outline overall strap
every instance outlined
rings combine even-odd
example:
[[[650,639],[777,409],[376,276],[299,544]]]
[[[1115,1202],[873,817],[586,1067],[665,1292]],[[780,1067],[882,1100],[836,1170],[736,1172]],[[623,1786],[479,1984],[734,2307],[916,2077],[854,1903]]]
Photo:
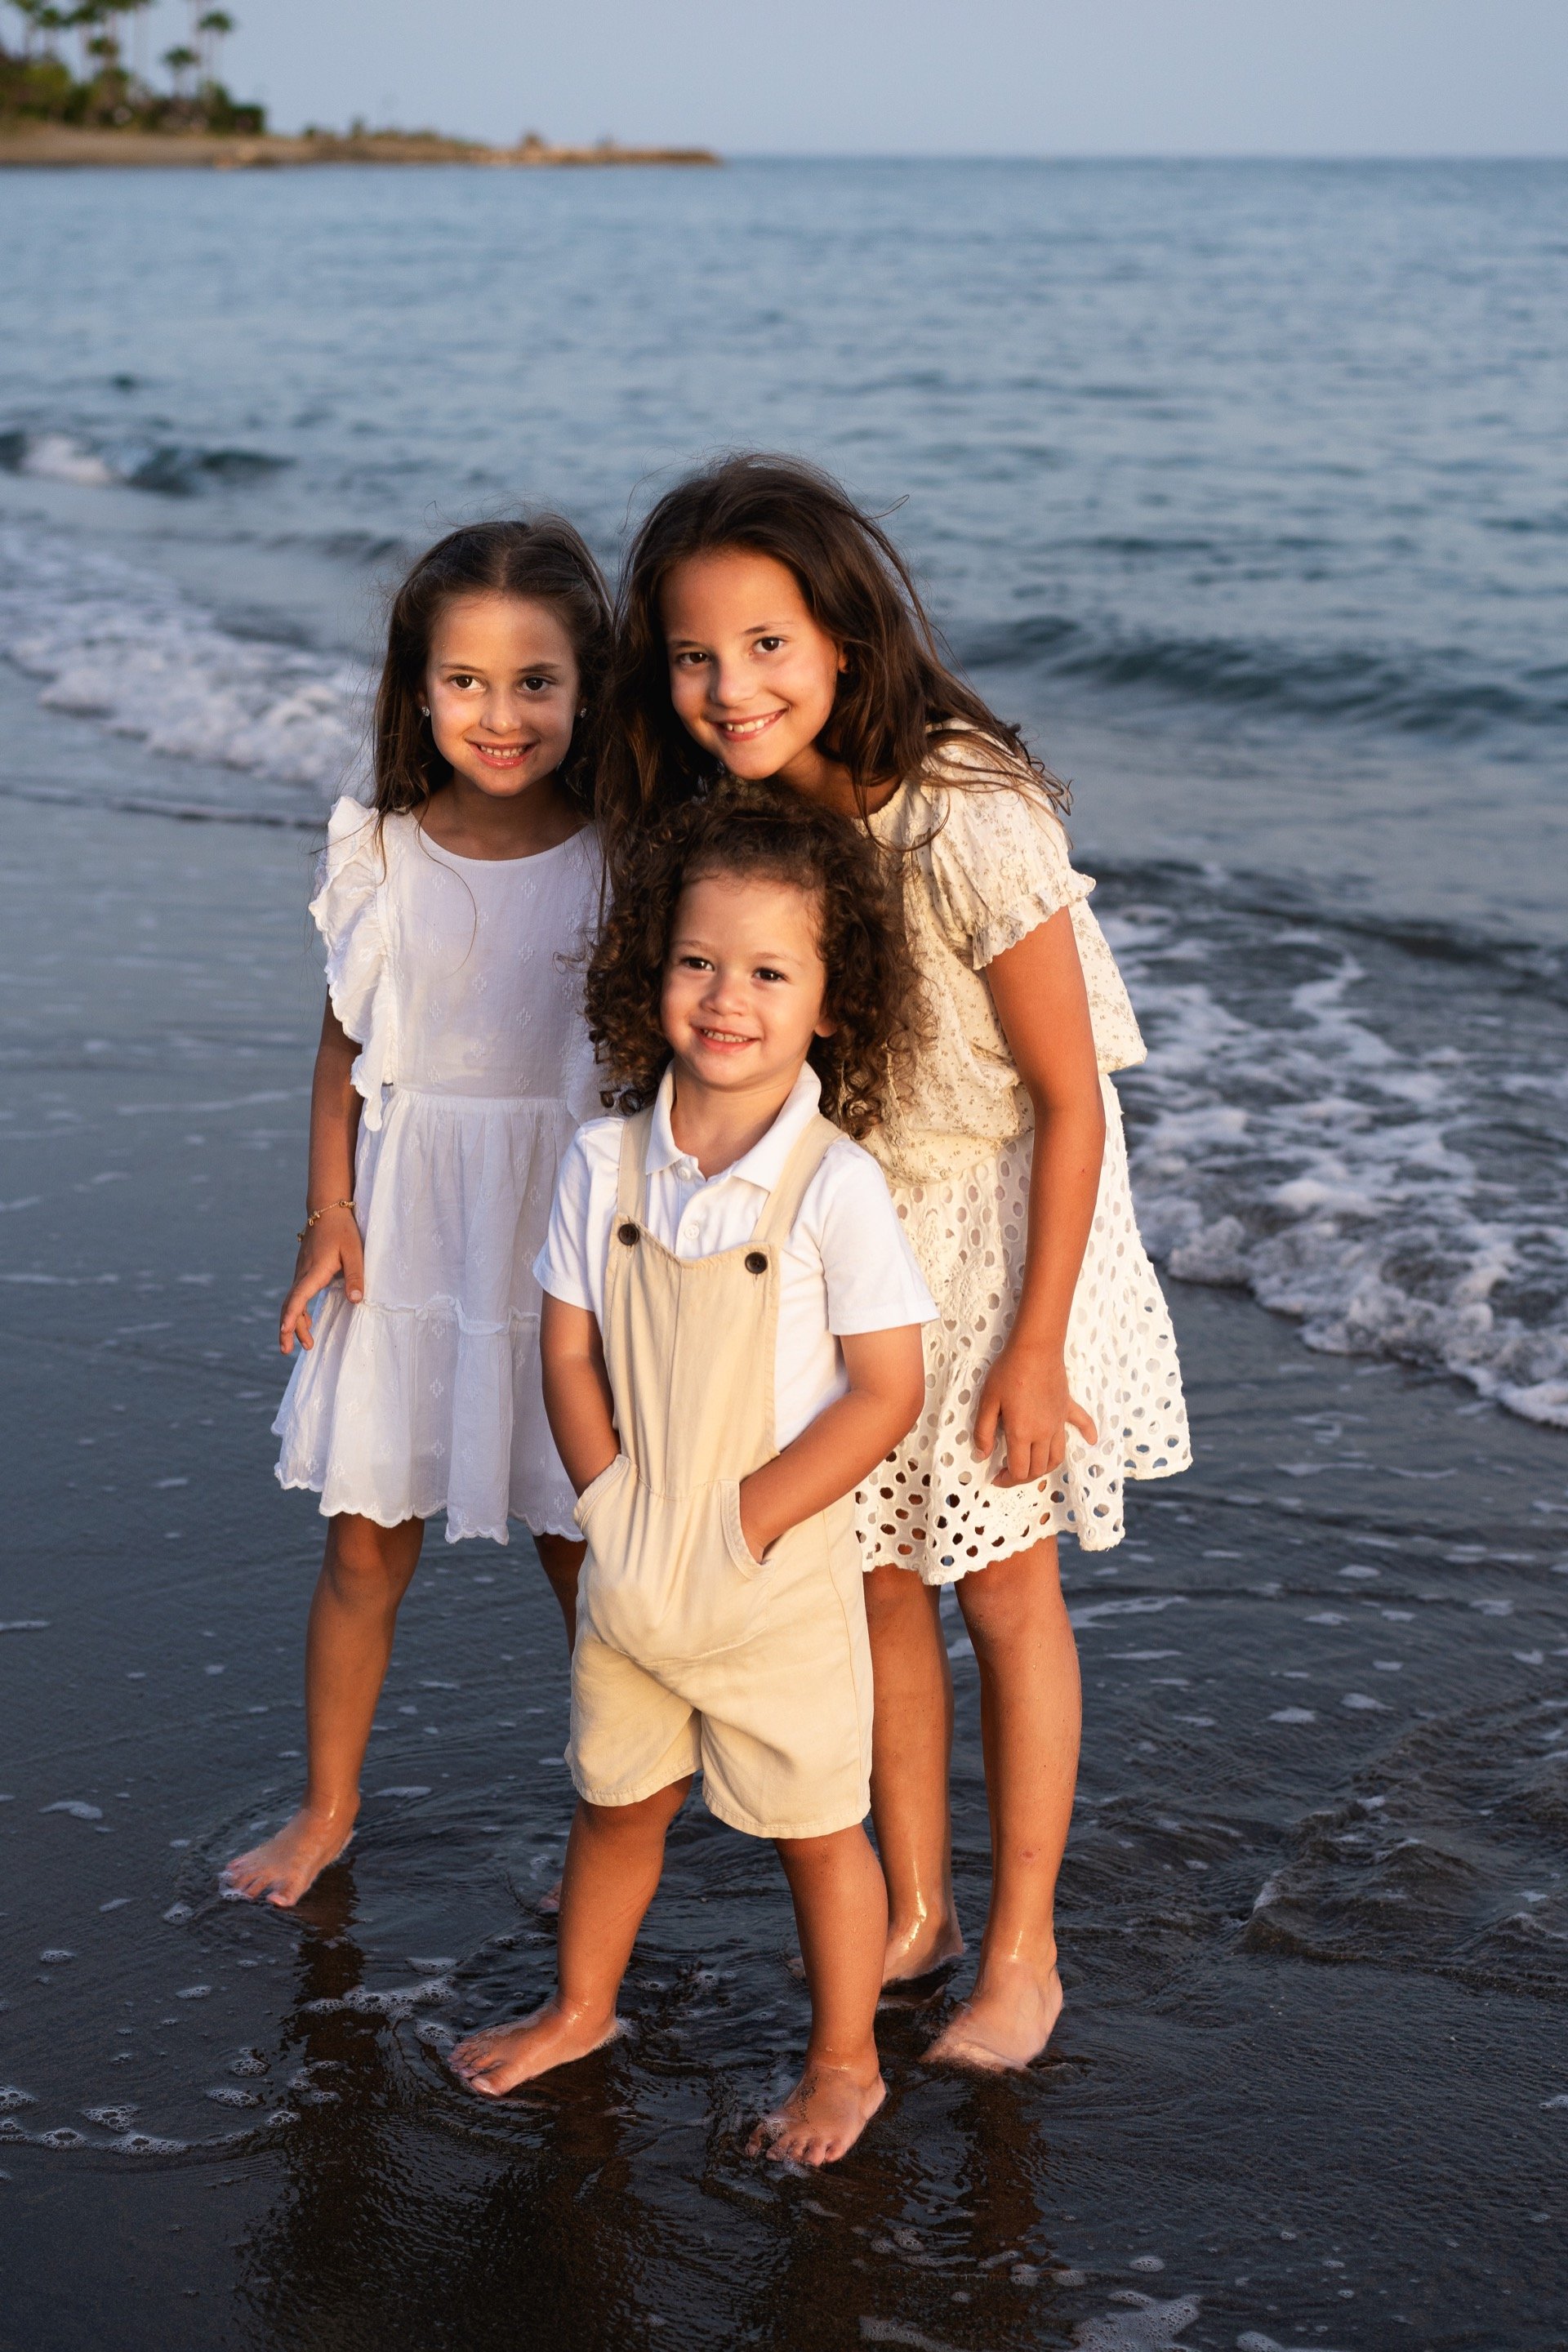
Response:
[[[642,1222],[645,1213],[646,1167],[647,1150],[654,1116],[653,1106],[624,1120],[620,1145],[616,1204],[616,1217]]]
[[[819,1114],[815,1115],[797,1140],[762,1213],[752,1235],[752,1244],[783,1245],[793,1227],[805,1192],[816,1175],[826,1151],[840,1139],[842,1131]]]

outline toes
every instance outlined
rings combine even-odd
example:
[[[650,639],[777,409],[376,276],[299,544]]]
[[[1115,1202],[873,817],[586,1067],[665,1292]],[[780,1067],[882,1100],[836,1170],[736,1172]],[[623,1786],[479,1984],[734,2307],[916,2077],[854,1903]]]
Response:
[[[506,2079],[506,2053],[486,2038],[458,2045],[449,2055],[447,2063],[455,2074],[470,2091],[488,2097],[499,2097],[512,2086],[510,2079]]]

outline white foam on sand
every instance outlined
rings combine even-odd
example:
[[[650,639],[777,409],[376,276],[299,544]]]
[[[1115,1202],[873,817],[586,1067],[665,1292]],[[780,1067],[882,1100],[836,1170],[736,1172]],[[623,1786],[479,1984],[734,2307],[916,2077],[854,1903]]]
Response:
[[[140,739],[157,753],[223,766],[308,789],[312,807],[355,784],[363,754],[368,677],[338,656],[232,635],[167,579],[32,526],[0,528],[0,654],[45,685],[38,699],[49,709],[98,719],[108,730]]]

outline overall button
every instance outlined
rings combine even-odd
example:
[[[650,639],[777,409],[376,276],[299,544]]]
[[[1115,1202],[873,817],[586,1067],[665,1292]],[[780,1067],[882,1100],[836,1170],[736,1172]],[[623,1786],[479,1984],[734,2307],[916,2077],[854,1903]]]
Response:
[[[637,1245],[640,1238],[640,1230],[635,1223],[628,1221],[620,1224],[617,1229],[616,1237],[622,1244],[629,1247]]]
[[[762,1275],[767,1271],[769,1262],[766,1254],[759,1249],[747,1252],[744,1261],[745,1269],[754,1275]]]

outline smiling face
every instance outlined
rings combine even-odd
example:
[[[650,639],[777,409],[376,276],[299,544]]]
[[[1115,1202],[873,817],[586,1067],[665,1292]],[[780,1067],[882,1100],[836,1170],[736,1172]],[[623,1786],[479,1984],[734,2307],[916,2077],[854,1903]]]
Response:
[[[823,1013],[827,978],[818,944],[820,909],[815,896],[790,883],[721,872],[691,879],[679,898],[666,964],[659,1022],[676,1058],[678,1090],[683,1076],[708,1091],[786,1099],[816,1036],[831,1034],[834,1025]]]
[[[795,573],[778,559],[739,546],[691,557],[671,568],[660,601],[674,709],[690,735],[736,776],[753,781],[774,778],[814,797],[824,797],[837,771],[816,746],[832,712],[845,653],[811,614]]]
[[[514,798],[553,773],[567,754],[578,712],[580,676],[571,640],[557,615],[542,603],[495,594],[475,594],[448,601],[434,624],[424,691],[436,746],[460,781],[491,798]]]

